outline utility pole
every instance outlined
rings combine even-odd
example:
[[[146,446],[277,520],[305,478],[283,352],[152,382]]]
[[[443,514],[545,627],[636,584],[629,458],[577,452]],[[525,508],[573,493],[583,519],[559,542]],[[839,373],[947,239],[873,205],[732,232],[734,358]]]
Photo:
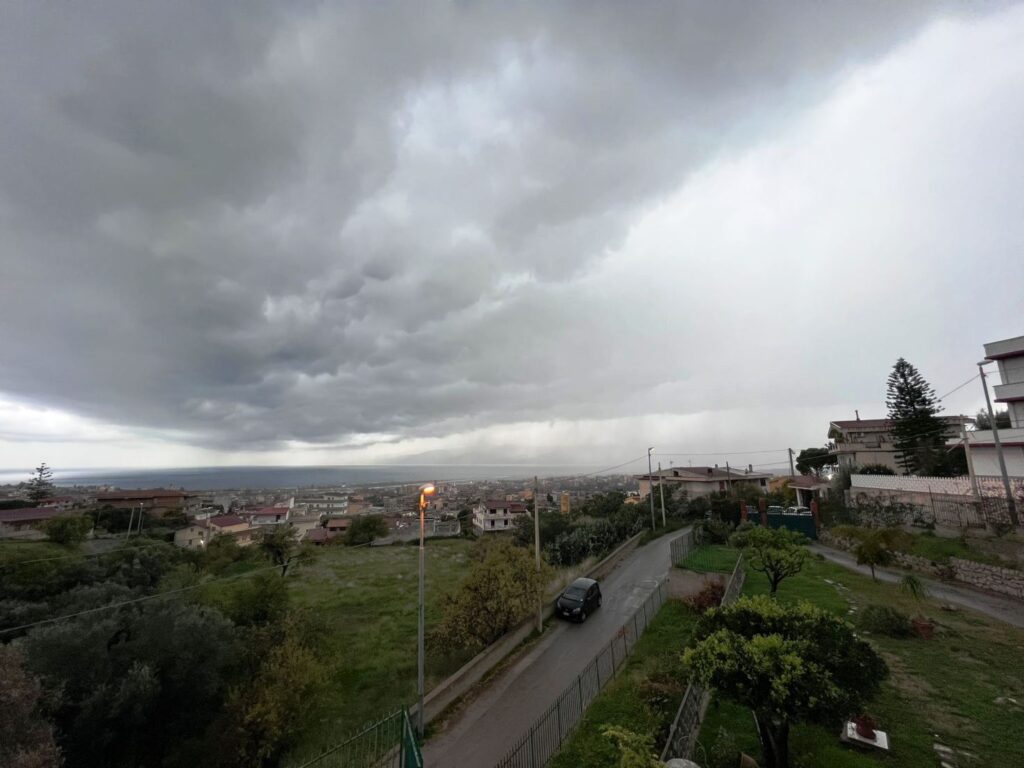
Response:
[[[535,476],[533,497],[534,505],[534,526],[535,560],[536,570],[539,584],[541,572],[540,535],[539,518],[540,514],[539,497],[539,485],[537,476]],[[537,599],[537,629],[538,633],[543,633],[543,588],[542,586]]]
[[[793,457],[794,452],[792,448],[787,448],[790,467],[791,477],[795,477],[795,472],[794,468]]]
[[[659,487],[661,510],[663,528],[667,527],[663,486],[662,471],[661,462],[658,463],[659,479]]]
[[[648,476],[649,482],[649,495],[652,532],[655,530],[656,526],[655,519],[653,495],[653,473],[651,465],[651,455],[654,448],[649,446],[647,453],[649,472]]]
[[[727,481],[727,489],[730,493],[732,489],[731,480],[731,471],[729,462],[727,459],[726,463]]]
[[[980,494],[971,453],[965,424],[961,421],[961,436],[968,468],[972,491],[976,501],[980,500]]]
[[[979,370],[985,396],[987,410],[993,435],[993,439],[1002,478],[1007,501],[1007,509],[1011,524],[1015,528],[1019,527],[1019,522],[1014,498],[1011,489],[1004,457],[996,423],[996,419],[991,404],[984,367],[990,361],[986,360],[978,363]]]
[[[130,536],[131,530],[134,519],[135,509],[134,506],[130,508],[130,517],[128,525],[125,536],[127,540]]]

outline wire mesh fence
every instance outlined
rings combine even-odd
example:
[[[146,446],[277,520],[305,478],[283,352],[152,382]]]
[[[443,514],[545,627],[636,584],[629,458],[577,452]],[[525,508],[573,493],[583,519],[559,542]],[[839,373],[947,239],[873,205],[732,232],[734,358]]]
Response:
[[[311,759],[295,764],[293,768],[306,768],[313,765],[319,768],[423,768],[423,763],[420,748],[406,710],[402,709],[368,726],[358,733],[341,743],[326,749]]]
[[[621,668],[647,627],[667,600],[667,582],[661,581],[628,622],[623,625],[612,639],[519,740],[494,768],[544,768],[558,751],[561,745],[575,730],[590,704]]]
[[[697,682],[691,681],[688,686],[672,724],[660,758],[663,762],[673,758],[689,759],[698,735],[703,716],[710,699],[710,692]],[[721,601],[720,606],[729,605],[739,597],[744,583],[746,573],[742,553],[737,559]]]
[[[677,537],[673,538],[670,542],[670,551],[671,561],[673,566],[681,567],[691,553],[700,543],[700,529],[695,526]]]

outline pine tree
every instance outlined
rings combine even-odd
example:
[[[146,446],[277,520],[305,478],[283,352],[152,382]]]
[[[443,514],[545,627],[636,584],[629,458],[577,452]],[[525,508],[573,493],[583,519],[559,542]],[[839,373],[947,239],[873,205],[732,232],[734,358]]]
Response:
[[[55,487],[52,480],[52,471],[44,461],[35,471],[28,483],[28,495],[29,499],[35,502],[39,502],[54,495]]]
[[[931,387],[912,364],[901,357],[895,364],[888,379],[887,394],[888,417],[893,422],[892,430],[897,462],[903,467],[905,474],[929,474],[940,470],[945,464],[945,436],[946,426],[938,415],[942,409]]]

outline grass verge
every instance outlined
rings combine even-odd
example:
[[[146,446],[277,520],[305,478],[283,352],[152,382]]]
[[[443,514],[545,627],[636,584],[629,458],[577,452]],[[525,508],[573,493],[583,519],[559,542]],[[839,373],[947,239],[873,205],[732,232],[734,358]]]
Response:
[[[868,637],[888,663],[892,675],[868,710],[889,734],[893,745],[891,754],[861,753],[839,744],[836,729],[797,725],[791,736],[792,763],[796,766],[836,766],[840,768],[867,768],[873,766],[899,766],[909,768],[933,768],[940,763],[932,744],[941,743],[958,751],[958,765],[1019,765],[1021,750],[1020,723],[1024,715],[1024,670],[1019,662],[1024,632],[971,612],[945,612],[930,600],[919,606],[895,586],[878,582],[812,557],[801,573],[781,583],[778,598],[786,603],[805,600],[851,619],[867,604],[889,605],[911,615],[921,611],[939,624],[933,639]],[[703,760],[722,728],[729,732],[742,750],[760,759],[760,751],[750,711],[715,697],[703,725],[694,759]],[[749,571],[744,594],[767,594],[767,580],[759,573]]]
[[[575,768],[582,765],[591,768],[619,766],[619,754],[599,730],[605,725],[618,725],[640,734],[651,734],[663,742],[685,690],[686,681],[681,659],[682,651],[696,622],[696,614],[679,601],[669,601],[663,607],[647,629],[619,674],[592,703],[576,731],[550,764],[554,768]]]

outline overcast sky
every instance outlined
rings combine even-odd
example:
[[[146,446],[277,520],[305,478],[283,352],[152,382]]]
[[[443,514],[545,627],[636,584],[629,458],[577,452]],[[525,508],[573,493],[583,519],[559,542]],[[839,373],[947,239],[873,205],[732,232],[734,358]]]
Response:
[[[785,453],[748,453],[824,444],[829,419],[884,416],[885,377],[903,355],[943,394],[974,375],[985,342],[1024,334],[1024,6],[1006,3],[310,3],[33,3],[2,0],[0,13],[0,466],[104,467],[403,462],[618,462],[645,453],[730,453],[734,462],[784,463]],[[946,412],[975,411],[983,399],[975,381],[946,400]]]

